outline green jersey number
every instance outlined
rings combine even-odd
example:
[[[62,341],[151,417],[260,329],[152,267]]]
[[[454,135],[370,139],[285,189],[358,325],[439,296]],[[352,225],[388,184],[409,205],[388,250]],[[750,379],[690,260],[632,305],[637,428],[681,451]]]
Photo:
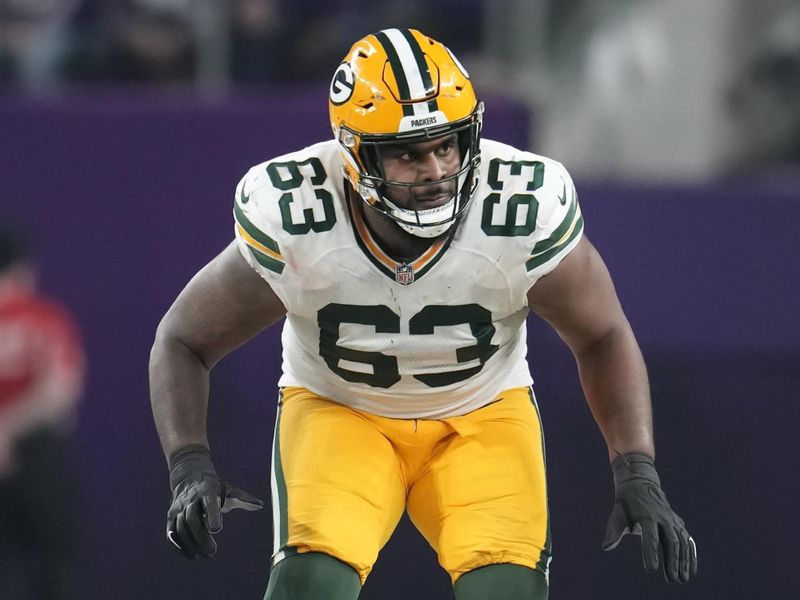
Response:
[[[339,345],[342,323],[372,325],[377,333],[400,333],[400,317],[385,305],[363,306],[331,303],[318,311],[318,324],[320,328],[320,354],[330,369],[346,381],[363,383],[380,388],[389,388],[401,379],[397,357],[377,352],[355,350]],[[425,307],[409,320],[409,334],[414,335],[433,334],[436,327],[467,324],[476,341],[475,345],[456,349],[457,363],[466,363],[477,359],[479,364],[470,368],[447,372],[418,375],[413,376],[430,387],[439,387],[465,380],[479,372],[485,363],[500,347],[490,343],[495,331],[490,311],[476,304],[453,306],[434,305]],[[349,369],[342,366],[341,361],[366,365],[364,370]]]
[[[544,164],[539,161],[508,161],[500,159],[492,159],[489,164],[488,177],[488,183],[493,192],[484,199],[481,226],[487,236],[528,236],[535,230],[539,204],[533,193],[542,186],[544,177]],[[509,197],[506,207],[505,221],[501,224],[493,224],[495,210],[501,199],[501,194],[504,184],[500,176],[501,167],[508,167],[508,177],[518,177],[523,175],[523,167],[530,174],[530,178],[525,189],[528,193],[515,193]],[[521,207],[525,207],[524,221],[518,224],[518,214]]]
[[[320,341],[319,348],[320,354],[330,369],[345,380],[352,382],[366,383],[374,387],[389,388],[400,380],[397,358],[381,353],[349,349],[339,345],[340,328],[343,323],[374,325],[376,333],[400,333],[400,317],[385,305],[369,306],[360,306],[332,303],[318,311],[318,322],[320,329]],[[372,366],[371,372],[362,372],[344,368],[339,364],[342,360]]]
[[[274,187],[284,192],[279,200],[281,214],[284,230],[293,235],[306,235],[309,231],[320,232],[331,230],[336,221],[332,195],[326,189],[315,186],[321,186],[328,178],[320,160],[314,156],[304,161],[272,162],[268,164],[266,170]],[[301,187],[306,177],[314,188],[315,197],[322,203],[323,220],[315,220],[313,208],[304,208],[302,212],[303,218],[302,222],[295,222],[292,216],[291,205],[294,200],[293,191]]]

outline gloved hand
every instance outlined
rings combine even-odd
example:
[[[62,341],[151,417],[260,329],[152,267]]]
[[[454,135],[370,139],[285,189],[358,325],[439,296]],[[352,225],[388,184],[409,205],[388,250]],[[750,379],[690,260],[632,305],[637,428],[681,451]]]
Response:
[[[249,511],[260,510],[263,506],[262,501],[239,489],[229,485],[219,478],[211,461],[208,449],[199,445],[190,445],[176,452],[169,458],[170,484],[172,492],[172,501],[167,516],[167,538],[189,558],[193,559],[199,555],[209,558],[215,553],[217,546],[213,536],[222,530],[222,514],[238,508]]]
[[[612,463],[615,488],[615,502],[609,520],[602,546],[607,551],[614,549],[626,534],[641,535],[641,546],[645,569],[650,572],[657,571],[661,567],[668,582],[688,582],[697,572],[697,552],[695,543],[689,534],[682,519],[671,508],[663,491],[652,459],[648,455],[632,453],[618,456]]]

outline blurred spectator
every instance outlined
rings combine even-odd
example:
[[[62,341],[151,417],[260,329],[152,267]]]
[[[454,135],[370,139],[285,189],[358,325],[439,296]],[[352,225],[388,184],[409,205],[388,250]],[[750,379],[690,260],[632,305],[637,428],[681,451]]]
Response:
[[[62,307],[37,293],[36,271],[26,250],[24,237],[17,229],[0,226],[0,579],[3,583],[0,592],[3,598],[63,599],[72,597],[74,582],[75,541],[74,520],[75,503],[65,445],[76,416],[76,404],[82,389],[84,360],[75,325]],[[14,581],[29,592],[14,590]]]
[[[0,0],[0,84],[17,84],[31,88],[39,88],[52,85],[57,77],[57,68],[67,42],[66,31],[71,17],[80,4],[82,0]]]
[[[278,0],[232,0],[230,10],[230,79],[235,82],[267,82],[282,78],[290,69],[285,51],[290,40],[286,31],[282,9]]]
[[[750,139],[748,154],[741,157],[743,162],[755,159],[768,163],[781,163],[800,160],[800,3],[787,1],[779,8],[768,11],[769,19],[752,19],[756,22],[766,21],[763,27],[753,26],[748,55],[736,73],[730,88],[730,103],[734,117],[743,119],[745,134]]]
[[[192,17],[196,2],[192,0],[86,0],[73,21],[73,44],[64,61],[64,71],[67,78],[74,81],[179,84],[191,83],[195,76],[197,56],[197,39]]]

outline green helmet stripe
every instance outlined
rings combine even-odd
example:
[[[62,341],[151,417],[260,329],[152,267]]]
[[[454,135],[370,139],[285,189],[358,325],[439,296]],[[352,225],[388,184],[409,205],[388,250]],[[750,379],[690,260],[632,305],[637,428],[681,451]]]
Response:
[[[405,29],[401,31],[407,40],[413,54],[422,78],[423,87],[426,91],[426,95],[430,95],[431,93],[435,92],[430,72],[422,50],[417,40],[413,35],[410,30]],[[435,98],[427,103],[431,112],[438,110],[438,104]]]
[[[378,40],[381,44],[386,52],[388,59],[396,80],[401,102],[410,100],[410,92],[407,78],[399,56],[394,46],[385,33],[382,31],[375,34]],[[413,108],[410,104],[402,103],[402,107],[404,116],[410,116],[414,114]]]

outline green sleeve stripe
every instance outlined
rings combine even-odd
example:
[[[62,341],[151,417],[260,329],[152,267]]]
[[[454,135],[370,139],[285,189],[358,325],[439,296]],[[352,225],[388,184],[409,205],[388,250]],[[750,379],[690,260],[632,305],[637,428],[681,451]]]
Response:
[[[248,245],[248,248],[258,263],[264,267],[278,274],[282,273],[285,267],[285,264],[274,258]]]
[[[542,253],[531,257],[526,263],[526,270],[530,271],[539,267],[547,262],[555,256],[580,235],[583,229],[583,216],[579,215],[572,231],[567,239],[562,243],[550,248]]]
[[[234,204],[234,216],[237,223],[254,239],[266,247],[278,254],[280,254],[280,250],[277,242],[253,225],[244,214],[236,201]]]
[[[573,195],[567,214],[560,224],[547,239],[537,242],[530,253],[536,255],[546,251],[553,247],[567,232],[574,221],[578,206],[576,197]]]

